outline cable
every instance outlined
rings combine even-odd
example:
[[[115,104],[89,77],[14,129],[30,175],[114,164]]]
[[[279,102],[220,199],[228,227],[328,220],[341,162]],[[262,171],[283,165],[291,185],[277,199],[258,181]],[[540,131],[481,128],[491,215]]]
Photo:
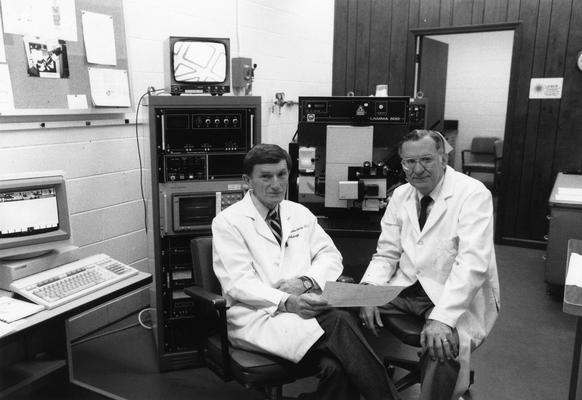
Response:
[[[99,334],[75,341],[75,342],[71,343],[72,346],[74,346],[103,337],[108,335],[126,330],[140,325],[139,323],[135,323],[130,325],[121,327],[110,331],[104,332]]]
[[[139,100],[136,108],[135,127],[135,131],[137,147],[138,159],[139,159],[140,185],[141,194],[142,198],[142,202],[144,207],[144,218],[145,232],[147,236],[148,230],[147,203],[145,197],[143,177],[143,167],[140,146],[139,142],[138,125],[138,118],[140,106],[143,99],[146,95],[149,95],[150,91],[148,90],[141,96]]]
[[[145,308],[139,312],[137,319],[138,319],[138,322],[125,326],[118,328],[105,332],[91,336],[78,340],[70,344],[74,346],[77,345],[100,338],[105,336],[123,331],[137,326],[141,326],[146,329],[150,330],[154,327],[144,324],[141,318],[142,318],[143,313],[148,311],[155,310],[155,308]]]
[[[136,108],[135,125],[135,132],[137,147],[138,157],[139,161],[140,181],[140,186],[142,201],[144,208],[144,217],[145,233],[148,234],[148,226],[147,203],[145,198],[145,194],[143,178],[143,166],[139,141],[138,126],[138,120],[139,110],[143,99],[146,95],[150,95],[154,94],[158,92],[164,92],[168,90],[165,88],[159,89],[155,89],[152,87],[148,87],[147,91],[140,97]]]
[[[294,134],[291,140],[291,142],[295,142],[295,140],[298,134],[298,129],[297,129]]]
[[[144,328],[149,330],[153,329],[153,326],[151,325],[146,325],[142,320],[142,316],[144,312],[149,312],[147,311],[155,310],[155,308],[146,308],[142,310],[141,310],[138,315],[138,323]],[[151,322],[151,318],[150,316],[150,320]]]

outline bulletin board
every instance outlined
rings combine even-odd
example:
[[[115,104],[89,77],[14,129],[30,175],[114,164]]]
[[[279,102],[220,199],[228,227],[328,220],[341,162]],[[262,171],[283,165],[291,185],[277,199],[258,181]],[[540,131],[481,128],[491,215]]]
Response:
[[[129,74],[122,0],[74,0],[75,6],[77,41],[65,41],[67,55],[68,73],[68,78],[46,78],[31,76],[28,69],[29,65],[24,42],[24,36],[20,34],[7,33],[5,26],[3,36],[6,56],[12,88],[15,111],[25,112],[29,110],[31,114],[35,114],[34,110],[40,110],[46,113],[51,110],[62,113],[68,110],[72,112],[96,112],[110,110],[115,113],[131,111],[131,95],[129,96],[130,107],[105,107],[95,106],[92,100],[89,76],[89,67],[98,68],[124,70]],[[83,11],[87,11],[107,15],[112,18],[115,44],[116,65],[101,65],[88,63],[86,54],[83,34],[82,15]],[[67,95],[85,95],[88,108],[83,110],[70,110]],[[1,114],[9,115],[11,111],[7,110]],[[127,81],[129,87],[129,75]]]

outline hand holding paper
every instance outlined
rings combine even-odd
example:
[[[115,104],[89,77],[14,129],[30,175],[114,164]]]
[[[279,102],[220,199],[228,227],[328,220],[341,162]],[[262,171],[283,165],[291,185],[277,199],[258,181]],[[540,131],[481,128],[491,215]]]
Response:
[[[290,295],[286,302],[286,308],[288,312],[294,313],[305,319],[313,318],[322,312],[330,308],[326,300],[319,295],[312,293],[305,293],[298,296],[293,294]]]
[[[404,286],[385,286],[365,285],[328,281],[325,286],[322,296],[327,301],[330,306],[337,307],[351,307],[380,306],[386,304],[393,300],[404,288]]]

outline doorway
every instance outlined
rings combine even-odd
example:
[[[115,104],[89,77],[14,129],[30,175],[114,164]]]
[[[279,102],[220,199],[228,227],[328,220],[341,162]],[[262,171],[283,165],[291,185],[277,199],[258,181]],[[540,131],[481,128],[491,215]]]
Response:
[[[444,108],[444,120],[458,121],[458,132],[454,164],[455,168],[461,170],[461,150],[470,149],[472,138],[480,136],[496,137],[504,140],[513,42],[514,31],[494,31],[443,35],[432,35],[424,37],[448,44],[448,64],[446,78],[446,86]],[[475,177],[481,180],[491,179],[491,176],[480,176]]]
[[[431,95],[437,98],[437,104],[442,103],[442,108],[433,119],[442,118],[442,126],[445,133],[448,128],[455,130],[452,158],[448,163],[458,171],[462,171],[461,152],[470,149],[473,138],[483,136],[497,138],[506,142],[508,104],[511,103],[512,72],[512,68],[515,64],[514,56],[518,45],[516,31],[519,23],[451,28],[423,29],[411,31],[415,36],[418,57],[415,67],[415,93],[420,91],[430,100]],[[423,52],[423,41],[430,42],[429,50],[434,52],[434,41],[441,44],[440,51],[446,53],[445,91],[444,99],[442,94],[430,92],[433,86],[439,88],[438,84],[431,84],[432,69],[425,66],[433,59],[443,60],[443,55],[435,58],[432,54],[429,58]],[[502,188],[503,176],[502,168],[496,186],[493,185],[493,174],[474,173],[470,175],[480,180],[493,192],[495,207],[504,192]],[[439,78],[441,88],[443,78]]]

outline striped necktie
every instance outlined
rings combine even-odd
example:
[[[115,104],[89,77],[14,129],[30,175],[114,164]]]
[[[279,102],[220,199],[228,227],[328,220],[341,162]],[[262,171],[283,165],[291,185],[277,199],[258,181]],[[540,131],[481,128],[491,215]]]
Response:
[[[266,220],[269,227],[273,233],[279,244],[281,245],[282,239],[282,232],[280,220],[277,211],[275,207],[274,209],[270,210],[267,216]]]
[[[427,219],[428,213],[428,207],[431,203],[432,202],[432,198],[431,197],[427,195],[422,198],[420,202],[421,206],[419,218],[419,225],[421,232],[423,228]]]

